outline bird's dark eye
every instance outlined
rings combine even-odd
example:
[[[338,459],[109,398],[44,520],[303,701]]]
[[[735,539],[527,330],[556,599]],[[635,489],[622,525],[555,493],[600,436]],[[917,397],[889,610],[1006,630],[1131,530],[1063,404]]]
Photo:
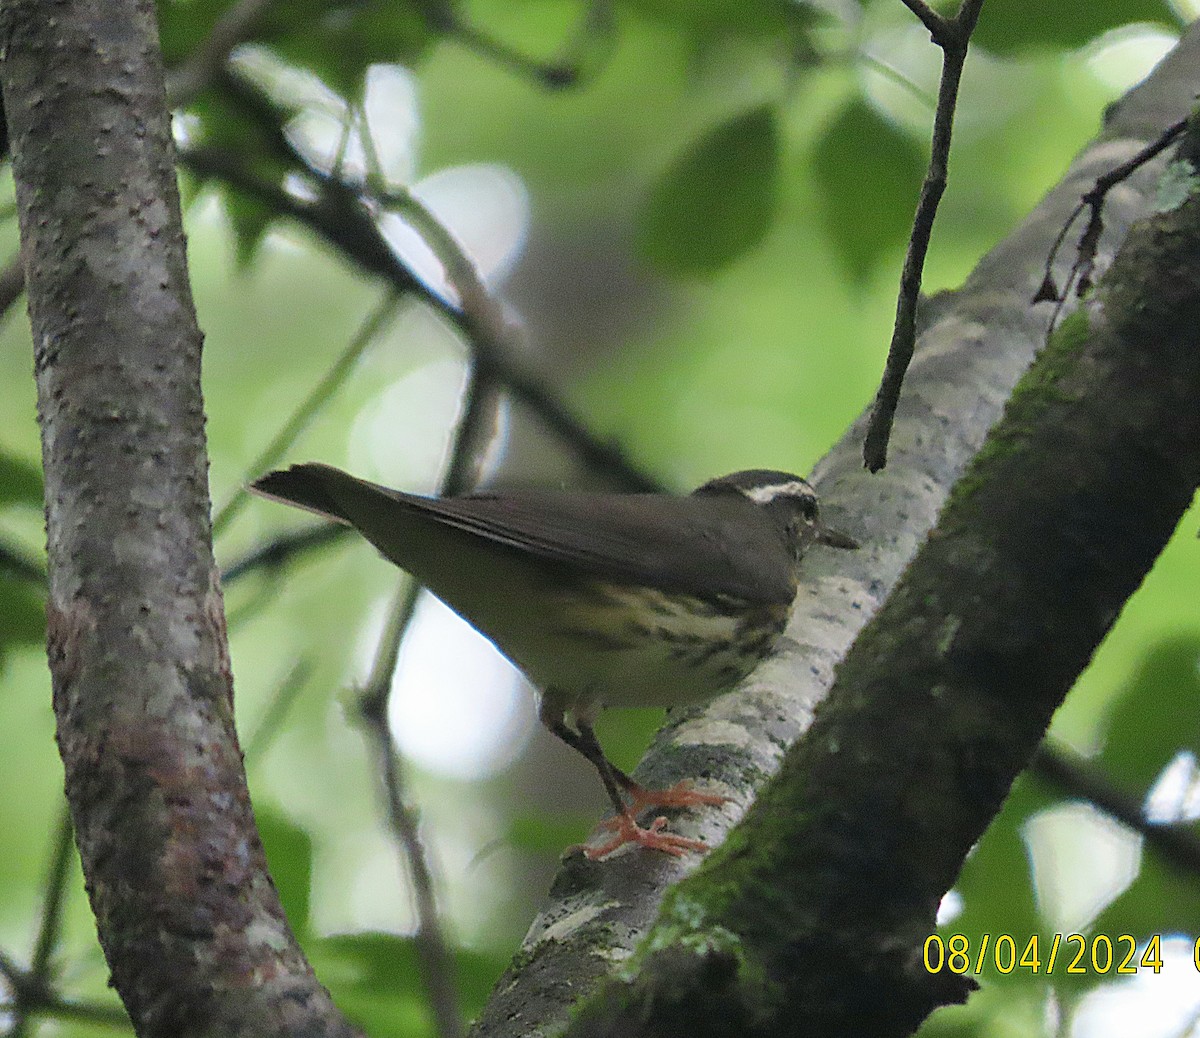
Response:
[[[815,520],[817,514],[818,506],[815,498],[810,496],[804,496],[799,499],[798,504],[799,511],[805,520]]]

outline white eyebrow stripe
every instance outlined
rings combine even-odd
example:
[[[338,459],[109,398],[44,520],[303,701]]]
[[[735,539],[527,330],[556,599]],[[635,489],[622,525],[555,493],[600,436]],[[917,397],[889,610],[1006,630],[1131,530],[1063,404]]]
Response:
[[[785,483],[750,488],[742,490],[743,494],[757,504],[765,505],[781,497],[809,497],[816,496],[810,486],[805,481],[790,481]]]

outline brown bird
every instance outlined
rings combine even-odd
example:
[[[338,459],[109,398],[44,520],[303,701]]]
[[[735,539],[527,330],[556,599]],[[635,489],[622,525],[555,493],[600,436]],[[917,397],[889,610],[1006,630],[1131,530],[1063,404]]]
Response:
[[[427,498],[381,487],[324,464],[310,463],[267,474],[252,484],[253,491],[350,525],[491,640],[541,691],[539,716],[547,728],[595,765],[617,813],[607,824],[616,835],[587,855],[600,858],[628,841],[674,854],[705,849],[705,844],[664,831],[665,817],[641,827],[636,818],[643,808],[721,803],[725,798],[696,792],[683,783],[658,791],[643,788],[606,758],[592,728],[597,711],[606,706],[673,706],[706,700],[732,687],[770,653],[785,626],[798,585],[797,567],[811,544],[853,549],[858,543],[820,522],[815,490],[801,477],[772,470],[743,471],[709,481],[687,496],[536,491]]]

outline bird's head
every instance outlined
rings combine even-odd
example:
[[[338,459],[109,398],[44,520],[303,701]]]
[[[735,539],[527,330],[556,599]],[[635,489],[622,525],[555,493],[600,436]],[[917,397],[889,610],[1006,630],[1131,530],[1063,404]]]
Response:
[[[819,499],[813,487],[800,476],[776,470],[755,469],[737,472],[711,480],[693,491],[693,496],[713,496],[740,495],[761,509],[777,523],[797,560],[814,543],[845,549],[859,548],[858,542],[850,536],[826,526],[819,518]]]

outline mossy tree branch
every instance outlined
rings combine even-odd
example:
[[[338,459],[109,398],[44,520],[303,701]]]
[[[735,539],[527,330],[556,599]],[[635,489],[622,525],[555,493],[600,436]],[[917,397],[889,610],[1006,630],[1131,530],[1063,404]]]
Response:
[[[568,1032],[576,1035],[789,1034],[800,1019],[807,1033],[908,1035],[935,1006],[967,997],[969,979],[925,971],[920,952],[942,896],[1039,744],[1051,716],[1168,540],[1200,485],[1200,409],[1200,269],[1200,189],[1185,202],[1134,227],[1093,296],[1060,328],[1016,389],[1001,420],[957,486],[928,542],[840,667],[832,690],[803,738],[728,841],[670,893],[628,980],[609,981]],[[1189,174],[1198,185],[1196,126],[1187,139]]]
[[[1043,275],[1046,256],[1073,208],[1099,175],[1137,153],[1195,103],[1200,26],[1193,26],[1151,76],[1110,109],[1102,134],[1083,150],[1063,179],[1022,223],[984,258],[961,288],[922,302],[918,345],[893,432],[890,465],[876,476],[862,471],[860,449],[868,415],[860,416],[812,474],[832,523],[855,534],[863,550],[804,559],[801,595],[779,653],[737,689],[702,708],[673,718],[635,774],[643,781],[663,785],[686,773],[725,784],[735,801],[725,807],[673,820],[676,829],[717,844],[739,822],[744,806],[768,777],[776,772],[786,749],[804,736],[832,683],[833,666],[893,589],[1023,374],[1044,342],[1052,306],[1031,304]],[[666,892],[687,873],[687,866],[627,856],[595,866],[570,858],[512,967],[494,992],[474,1033],[488,1038],[555,1033],[590,990],[630,956],[654,923]],[[1132,222],[1150,212],[1163,163],[1156,160],[1108,196],[1097,269],[1106,269]],[[887,779],[902,794],[908,776],[894,771]],[[780,898],[790,898],[788,872],[779,873]],[[854,771],[855,757],[842,752],[842,767]],[[868,839],[862,853],[880,853]]]

